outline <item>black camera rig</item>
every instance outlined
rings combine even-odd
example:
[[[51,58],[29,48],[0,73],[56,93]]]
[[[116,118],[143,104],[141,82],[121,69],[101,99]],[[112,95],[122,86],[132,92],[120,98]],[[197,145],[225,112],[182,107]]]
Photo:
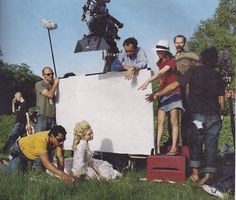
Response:
[[[86,36],[85,34],[83,39],[78,41],[75,49],[75,53],[79,52],[99,50],[107,49],[109,53],[116,54],[119,52],[116,41],[120,39],[118,35],[118,29],[122,28],[123,26],[124,25],[111,15],[110,16],[109,11],[107,8],[106,3],[110,3],[110,0],[86,0],[86,2],[84,6],[83,7],[83,13],[81,19],[81,20],[86,22],[89,30],[89,32]]]

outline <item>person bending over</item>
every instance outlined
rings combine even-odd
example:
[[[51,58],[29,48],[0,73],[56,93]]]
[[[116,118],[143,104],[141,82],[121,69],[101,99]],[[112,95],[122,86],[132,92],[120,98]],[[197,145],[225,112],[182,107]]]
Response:
[[[118,56],[116,57],[111,66],[111,71],[126,71],[125,75],[125,79],[129,80],[133,77],[135,73],[141,69],[146,68],[148,63],[147,57],[145,52],[142,48],[138,47],[138,43],[136,39],[134,38],[127,38],[123,43],[124,50],[120,52]]]
[[[30,162],[35,160],[40,159],[44,167],[54,174],[58,176],[63,182],[68,183],[73,183],[75,179],[65,173],[64,172],[64,159],[63,144],[66,138],[66,131],[62,126],[58,125],[53,127],[50,131],[39,132],[29,136],[24,137],[20,139],[13,145],[13,149],[10,155],[14,158],[9,161],[8,165],[0,165],[0,173],[5,172],[22,171],[26,171]],[[57,151],[56,152],[58,164],[57,167],[53,165],[51,159],[50,161],[50,156],[53,150]]]

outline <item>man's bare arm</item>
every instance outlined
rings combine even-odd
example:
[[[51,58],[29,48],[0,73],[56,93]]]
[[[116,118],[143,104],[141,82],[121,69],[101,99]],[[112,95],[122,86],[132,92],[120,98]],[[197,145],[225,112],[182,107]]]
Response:
[[[170,66],[166,65],[166,66],[153,75],[153,76],[141,85],[138,89],[139,90],[143,90],[147,89],[147,88],[149,84],[150,83],[155,80],[159,77],[166,73],[166,72],[170,70]]]
[[[51,163],[49,159],[48,154],[46,151],[45,153],[44,153],[40,155],[40,159],[42,162],[45,168],[47,169],[54,174],[59,176],[63,181],[63,182],[68,183],[73,183],[74,181],[74,179],[73,178],[62,171],[60,170]]]
[[[177,88],[179,85],[180,84],[176,81],[166,86],[164,89],[159,92],[154,93],[150,94],[147,94],[145,98],[146,101],[148,102],[152,102],[156,99],[157,99],[158,96],[163,96]]]
[[[163,96],[177,88],[180,84],[178,84],[180,83],[176,81],[168,85],[162,90],[156,93],[158,97],[159,96]]]
[[[12,113],[15,113],[16,111],[15,105],[16,101],[16,100],[17,99],[13,98],[12,103]]]
[[[46,153],[44,153],[40,155],[40,159],[42,162],[45,168],[46,168],[51,172],[56,175],[61,176],[62,172],[61,170],[60,170],[52,164],[50,160],[49,159],[47,151]]]
[[[224,101],[224,96],[218,96],[218,101],[220,105],[221,110],[225,109],[224,108],[224,104],[225,100]]]
[[[64,150],[60,149],[59,150],[57,149],[56,151],[57,165],[60,170],[64,171]]]
[[[57,89],[59,81],[59,79],[60,78],[56,77],[55,76],[54,81],[52,88],[49,90],[43,90],[41,93],[42,95],[47,97],[51,99],[53,98]]]

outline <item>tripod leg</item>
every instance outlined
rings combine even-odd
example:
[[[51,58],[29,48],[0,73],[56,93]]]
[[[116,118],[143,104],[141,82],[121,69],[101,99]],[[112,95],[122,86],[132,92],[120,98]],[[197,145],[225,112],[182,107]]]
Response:
[[[108,52],[103,53],[105,54],[104,57],[105,62],[103,71],[104,73],[107,72],[111,71],[111,65],[113,62],[115,58],[115,56]]]

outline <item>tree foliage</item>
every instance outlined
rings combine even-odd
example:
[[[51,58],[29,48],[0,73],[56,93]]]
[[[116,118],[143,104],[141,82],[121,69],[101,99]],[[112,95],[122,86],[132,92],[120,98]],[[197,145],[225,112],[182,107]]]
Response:
[[[35,104],[35,91],[34,86],[37,81],[41,78],[33,74],[28,65],[23,63],[19,65],[3,63],[4,62],[0,61],[0,115],[4,114],[8,114],[11,113],[11,103],[12,99],[14,96],[15,92],[20,91],[22,92],[29,106],[34,106]]]
[[[219,5],[214,14],[213,17],[208,19],[204,21],[201,21],[188,43],[188,46],[191,51],[198,53],[200,53],[204,48],[214,46],[219,50],[228,49],[232,55],[233,61],[233,65],[236,66],[236,4],[235,0],[220,0]]]
[[[219,5],[212,17],[204,21],[201,21],[190,40],[189,39],[188,46],[189,50],[195,52],[199,54],[204,48],[213,46],[217,48],[217,50],[228,50],[231,55],[234,74],[236,74],[235,66],[236,66],[236,0],[220,0]],[[228,101],[226,101],[225,110],[225,115],[229,115],[229,106]],[[235,77],[231,84],[231,88],[235,90]]]

